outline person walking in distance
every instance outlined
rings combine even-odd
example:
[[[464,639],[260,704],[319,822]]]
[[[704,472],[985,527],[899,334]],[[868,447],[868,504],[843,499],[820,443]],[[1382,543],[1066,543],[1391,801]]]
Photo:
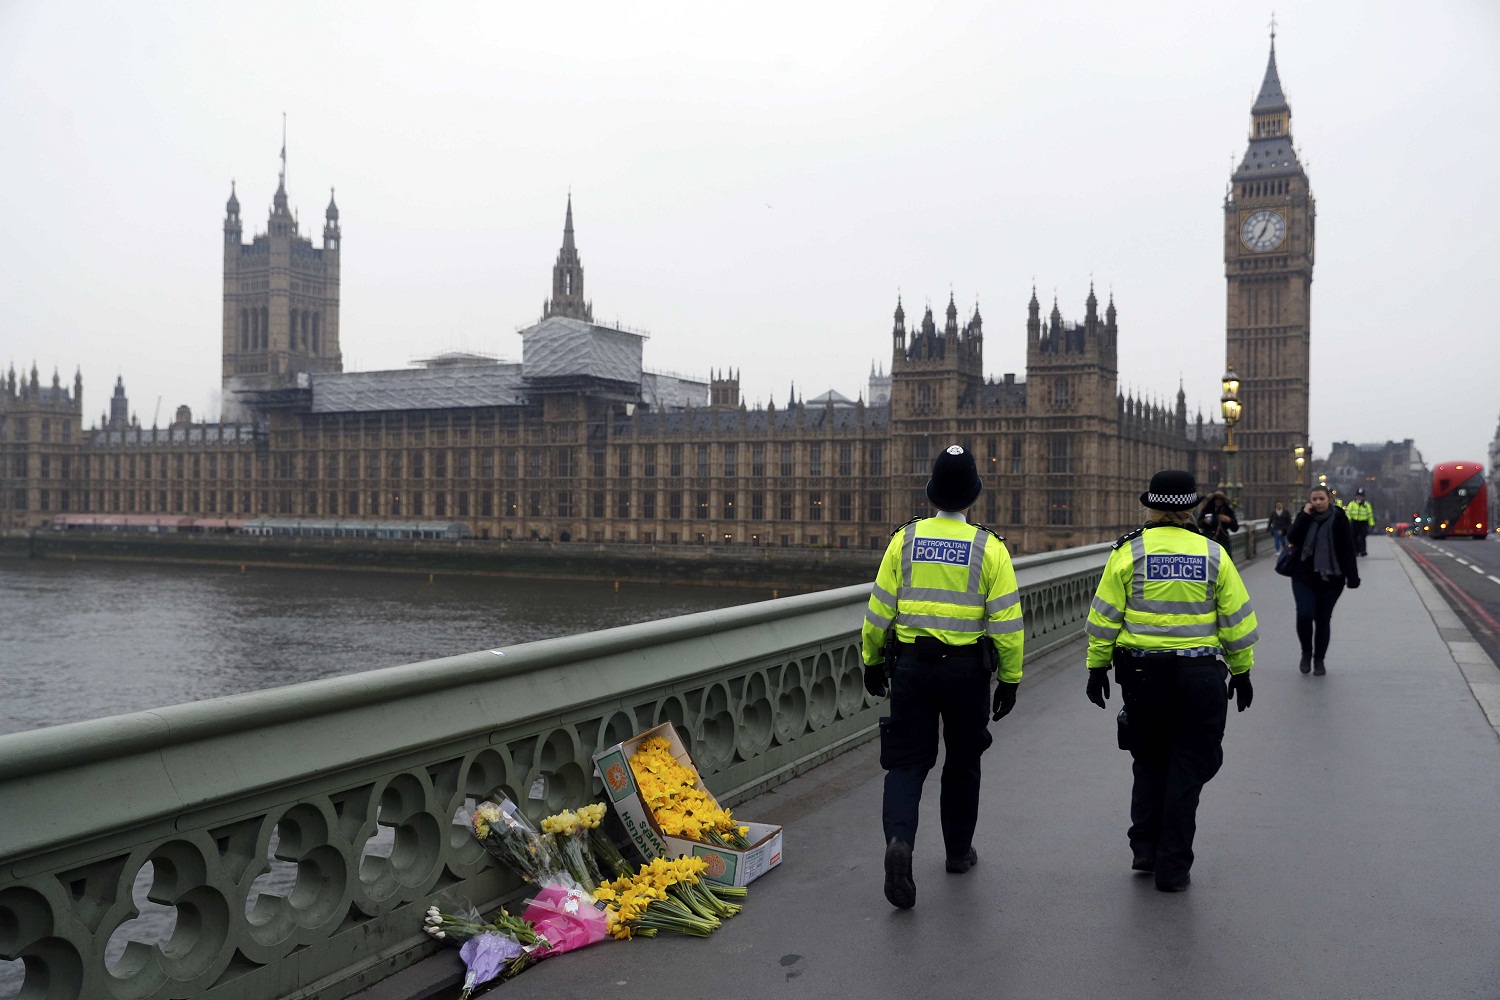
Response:
[[[1292,520],[1291,513],[1281,501],[1276,501],[1272,512],[1268,518],[1268,529],[1272,535],[1276,553],[1278,557],[1287,544],[1287,536]]]
[[[1349,521],[1356,554],[1361,557],[1366,555],[1367,536],[1374,526],[1374,514],[1372,505],[1368,502],[1363,487],[1356,490],[1356,498],[1343,509]]]
[[[1309,501],[1295,519],[1288,536],[1288,543],[1297,547],[1298,553],[1291,581],[1296,610],[1296,629],[1301,649],[1299,672],[1321,676],[1326,673],[1325,656],[1330,643],[1331,614],[1346,585],[1353,590],[1360,586],[1360,577],[1351,530],[1345,511],[1334,506],[1329,490],[1320,486],[1311,490]]]
[[[1107,561],[1087,618],[1087,698],[1104,710],[1110,693],[1109,670],[1113,667],[1125,707],[1118,718],[1120,747],[1132,753],[1134,778],[1128,835],[1133,870],[1153,873],[1157,889],[1168,892],[1184,891],[1190,883],[1197,809],[1202,788],[1221,769],[1228,698],[1243,712],[1254,699],[1250,676],[1258,634],[1256,616],[1239,573],[1225,547],[1195,531],[1192,509],[1200,502],[1192,474],[1182,471],[1156,472],[1139,501],[1147,510],[1147,524],[1119,538]]]
[[[1203,534],[1222,545],[1228,545],[1230,533],[1240,530],[1236,515],[1224,492],[1215,492],[1209,496],[1199,517],[1199,521]]]
[[[879,568],[861,631],[866,691],[878,698],[890,694],[890,715],[880,720],[880,765],[886,770],[882,817],[885,847],[885,895],[892,905],[905,909],[915,905],[913,854],[922,784],[937,758],[940,721],[946,757],[941,780],[940,815],[948,873],[964,874],[979,861],[973,843],[981,779],[980,757],[992,743],[987,722],[1000,720],[1013,709],[1023,664],[1024,622],[1014,569],[1003,538],[982,525],[970,524],[964,514],[983,491],[973,456],[966,448],[953,444],[936,457],[926,491],[938,515],[913,519],[894,531]],[[991,675],[997,680],[991,700]]]

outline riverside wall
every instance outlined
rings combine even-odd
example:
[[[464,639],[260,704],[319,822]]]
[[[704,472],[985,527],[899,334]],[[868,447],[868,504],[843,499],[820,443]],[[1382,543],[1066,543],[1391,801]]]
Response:
[[[508,577],[757,587],[791,593],[821,590],[872,580],[882,553],[870,550],[684,545],[667,546],[555,541],[330,539],[208,534],[136,533],[43,530],[0,535],[0,559],[88,560],[188,564],[227,564],[235,566],[503,576]]]

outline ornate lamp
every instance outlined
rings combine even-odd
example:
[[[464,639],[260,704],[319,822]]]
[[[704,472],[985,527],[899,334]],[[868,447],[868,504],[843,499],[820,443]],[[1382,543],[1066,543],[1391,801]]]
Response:
[[[1293,447],[1294,463],[1296,470],[1296,484],[1298,488],[1295,500],[1298,504],[1302,502],[1302,488],[1304,484],[1303,475],[1309,449],[1305,444],[1298,444]]]
[[[1221,400],[1221,409],[1226,429],[1226,440],[1223,449],[1225,456],[1225,487],[1232,505],[1238,507],[1238,494],[1240,485],[1235,481],[1234,470],[1234,457],[1237,450],[1233,436],[1233,428],[1242,416],[1242,405],[1239,399],[1240,380],[1230,363],[1221,380],[1222,391]]]

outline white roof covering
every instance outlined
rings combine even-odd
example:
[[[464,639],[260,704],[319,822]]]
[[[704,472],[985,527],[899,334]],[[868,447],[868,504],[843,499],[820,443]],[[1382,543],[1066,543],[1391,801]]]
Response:
[[[523,342],[522,364],[527,379],[579,377],[592,377],[639,385],[642,379],[643,335],[560,316],[551,316],[520,332]]]
[[[519,404],[522,400],[520,395],[521,365],[486,363],[471,366],[449,365],[434,368],[350,373],[319,373],[312,376],[312,413],[369,412],[388,410],[439,409]]]
[[[641,376],[641,402],[656,411],[682,409],[689,406],[700,408],[708,406],[710,401],[710,388],[708,383],[668,374],[645,372]]]

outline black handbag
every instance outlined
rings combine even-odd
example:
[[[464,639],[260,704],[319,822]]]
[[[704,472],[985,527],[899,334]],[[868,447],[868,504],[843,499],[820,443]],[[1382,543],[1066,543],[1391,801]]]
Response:
[[[1275,565],[1275,573],[1287,577],[1293,577],[1298,559],[1296,547],[1289,543],[1283,547],[1277,557]]]

